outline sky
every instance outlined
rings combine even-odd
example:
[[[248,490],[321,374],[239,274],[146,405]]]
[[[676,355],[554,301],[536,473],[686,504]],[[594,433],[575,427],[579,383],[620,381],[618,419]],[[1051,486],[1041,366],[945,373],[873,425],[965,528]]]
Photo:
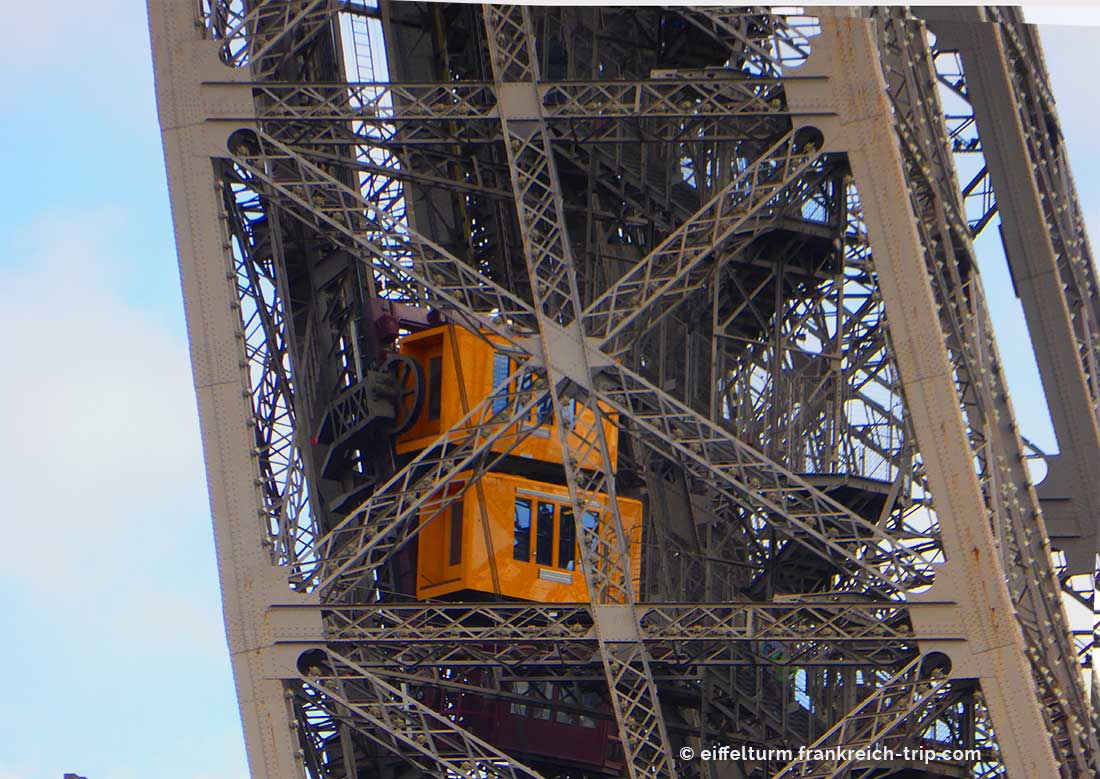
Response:
[[[211,529],[154,96],[144,5],[133,0],[59,0],[46,24],[33,4],[17,3],[5,10],[6,28],[27,33],[7,36],[0,50],[0,136],[6,185],[0,191],[0,417],[7,445],[0,449],[0,493],[6,500],[4,563],[0,567],[0,667],[6,668],[4,703],[0,707],[0,779],[56,779],[70,771],[95,779],[244,779],[248,773],[222,626]],[[1090,158],[1100,119],[1095,87],[1082,88],[1082,76],[1094,73],[1100,28],[1045,27],[1044,42],[1081,197],[1093,232],[1100,231],[1100,158]],[[1023,432],[1044,447],[1055,448],[1033,365],[1027,360],[1026,332],[1000,263],[982,264]],[[1043,22],[1094,21],[1100,12],[1062,7],[1042,13]]]

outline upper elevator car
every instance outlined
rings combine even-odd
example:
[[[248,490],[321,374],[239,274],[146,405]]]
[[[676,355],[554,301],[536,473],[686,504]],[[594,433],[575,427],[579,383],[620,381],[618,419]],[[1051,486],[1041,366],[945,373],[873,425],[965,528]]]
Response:
[[[425,389],[424,398],[415,417],[397,438],[396,450],[400,455],[422,450],[493,393],[516,369],[518,364],[515,358],[494,349],[493,343],[502,343],[498,336],[480,336],[455,324],[444,324],[401,337],[398,352],[421,368]],[[557,421],[548,395],[518,422],[513,423],[493,445],[493,451],[541,463],[562,464],[562,451]],[[565,421],[578,444],[593,431],[593,413],[574,401],[566,407]],[[505,412],[521,387],[509,386],[494,394],[491,412]],[[617,467],[617,427],[605,420],[604,431],[613,468]],[[591,450],[580,463],[580,467],[594,469],[603,467],[597,450]],[[515,440],[521,425],[532,425],[536,428],[517,444]]]

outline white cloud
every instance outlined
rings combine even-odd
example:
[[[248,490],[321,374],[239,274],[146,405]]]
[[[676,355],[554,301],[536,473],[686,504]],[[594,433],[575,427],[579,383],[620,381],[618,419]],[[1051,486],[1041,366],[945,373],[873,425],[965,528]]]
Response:
[[[0,450],[0,494],[4,494],[6,555],[0,576],[43,608],[60,609],[79,624],[101,629],[104,637],[137,629],[140,622],[156,623],[156,614],[170,613],[187,628],[177,634],[210,650],[218,635],[215,581],[198,584],[213,601],[193,611],[179,591],[178,573],[187,569],[177,545],[198,541],[211,546],[193,395],[185,342],[135,301],[121,300],[117,288],[135,259],[120,251],[129,228],[122,213],[108,209],[85,213],[52,215],[27,226],[12,244],[27,251],[0,275],[6,302],[0,309],[0,343],[9,372],[0,385],[1,430],[5,444]],[[125,599],[109,596],[130,587]],[[182,588],[194,595],[195,582]],[[165,623],[155,631],[168,636]]]
[[[193,488],[201,467],[186,346],[177,334],[160,329],[136,303],[119,299],[111,287],[127,269],[125,258],[112,259],[112,245],[127,228],[117,212],[100,211],[82,216],[64,215],[36,221],[26,232],[38,237],[39,247],[15,269],[2,275],[6,302],[0,310],[0,337],[10,374],[0,385],[0,407],[5,408],[3,431],[7,445],[0,449],[0,472],[9,513],[24,521],[11,524],[29,545],[47,541],[53,552],[14,561],[17,573],[28,573],[26,566],[51,565],[51,557],[70,550],[63,533],[82,538],[110,533],[142,520],[126,510],[141,502],[152,508]]]
[[[0,568],[0,590],[12,600],[0,610],[1,632],[12,637],[0,650],[0,661],[10,667],[25,667],[30,656],[52,668],[48,679],[17,675],[8,683],[11,698],[33,702],[30,717],[0,710],[0,779],[47,779],[67,770],[126,779],[137,765],[165,763],[164,777],[187,777],[225,765],[228,775],[239,773],[243,749],[229,675],[192,383],[182,322],[165,317],[173,301],[140,299],[146,282],[128,283],[157,262],[161,275],[174,273],[164,245],[150,251],[127,238],[137,233],[127,214],[115,208],[47,214],[11,233],[0,230],[0,287],[5,293],[0,312],[0,343],[6,371],[0,380],[0,495],[4,495],[4,564]],[[134,713],[141,745],[119,752],[116,726],[99,716],[106,695],[114,706]],[[47,749],[35,738],[34,718],[45,716],[64,737],[64,749]],[[163,715],[148,716],[161,702],[172,702]],[[210,747],[196,752],[186,745],[193,742]],[[125,684],[117,685],[117,671],[125,672]]]
[[[12,30],[34,31],[32,34],[10,35],[0,50],[0,63],[7,69],[30,72],[45,69],[62,71],[76,75],[82,67],[94,67],[116,61],[125,52],[119,50],[122,43],[129,49],[136,35],[141,34],[148,40],[146,5],[128,0],[101,0],[95,4],[80,0],[61,0],[51,5],[28,3],[5,4],[5,27]],[[100,57],[98,61],[74,62],[71,56],[97,48],[111,56]]]
[[[6,75],[0,82],[0,94],[6,102],[5,115],[22,119],[14,128],[21,129],[40,123],[39,132],[48,135],[55,130],[52,125],[76,126],[88,121],[91,126],[113,121],[123,135],[133,126],[152,127],[156,124],[148,24],[145,3],[134,0],[62,0],[49,4],[4,2],[4,29],[24,31],[5,36],[4,46],[0,47],[0,69]],[[71,167],[88,166],[87,161]]]

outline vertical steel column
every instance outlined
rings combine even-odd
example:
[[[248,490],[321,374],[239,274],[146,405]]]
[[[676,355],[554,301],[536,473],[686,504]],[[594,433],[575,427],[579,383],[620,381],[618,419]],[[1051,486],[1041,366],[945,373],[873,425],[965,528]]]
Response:
[[[274,566],[269,553],[254,434],[247,361],[230,244],[220,205],[223,185],[215,176],[215,159],[228,156],[226,126],[207,123],[205,119],[223,112],[246,118],[253,113],[251,93],[247,86],[225,86],[225,82],[247,78],[246,71],[231,71],[219,58],[218,41],[205,39],[195,21],[193,4],[155,0],[148,4],[159,111],[174,221],[214,528],[226,628],[250,770],[254,777],[303,777],[292,708],[270,650],[273,640],[267,614],[272,604],[311,602],[289,591],[285,569]],[[320,615],[303,610],[302,623],[319,634]],[[223,82],[219,88],[204,87],[207,82]]]
[[[959,51],[982,146],[1001,219],[1004,246],[1017,296],[1021,300],[1060,452],[1050,463],[1050,473],[1040,492],[1042,497],[1069,498],[1069,511],[1051,510],[1052,534],[1079,535],[1080,541],[1065,544],[1068,565],[1073,573],[1093,573],[1098,549],[1097,525],[1100,521],[1100,492],[1094,478],[1100,471],[1100,408],[1097,397],[1100,368],[1100,291],[1076,204],[1056,117],[1045,93],[1047,79],[1040,55],[1015,50],[1026,30],[1009,30],[1009,17],[1001,24],[985,20],[988,12],[978,8],[950,9],[950,23],[933,27],[950,47]],[[1030,83],[1019,83],[1021,69],[1027,72]]]
[[[968,606],[964,628],[968,638],[965,651],[951,650],[954,677],[979,677],[999,739],[1005,764],[1012,777],[1054,777],[1062,775],[1049,739],[1040,696],[1029,667],[1026,644],[1005,581],[1005,573],[977,476],[932,284],[925,262],[926,247],[922,242],[883,73],[872,19],[826,18],[806,70],[829,77],[839,121],[825,125],[827,147],[847,152],[861,197],[876,270],[888,319],[894,356],[903,379],[908,409],[935,501],[947,560],[931,591]],[[826,90],[792,90],[791,104],[814,108],[829,100]],[[918,620],[918,637],[924,627]]]

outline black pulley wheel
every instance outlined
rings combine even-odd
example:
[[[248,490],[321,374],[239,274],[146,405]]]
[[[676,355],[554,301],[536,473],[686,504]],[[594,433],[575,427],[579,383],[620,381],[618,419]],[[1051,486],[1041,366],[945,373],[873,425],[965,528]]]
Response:
[[[384,371],[390,371],[395,378],[396,394],[395,402],[396,410],[393,435],[399,435],[408,430],[415,422],[419,416],[423,407],[426,390],[426,383],[423,369],[417,361],[406,355],[397,354],[388,358],[382,367]]]

